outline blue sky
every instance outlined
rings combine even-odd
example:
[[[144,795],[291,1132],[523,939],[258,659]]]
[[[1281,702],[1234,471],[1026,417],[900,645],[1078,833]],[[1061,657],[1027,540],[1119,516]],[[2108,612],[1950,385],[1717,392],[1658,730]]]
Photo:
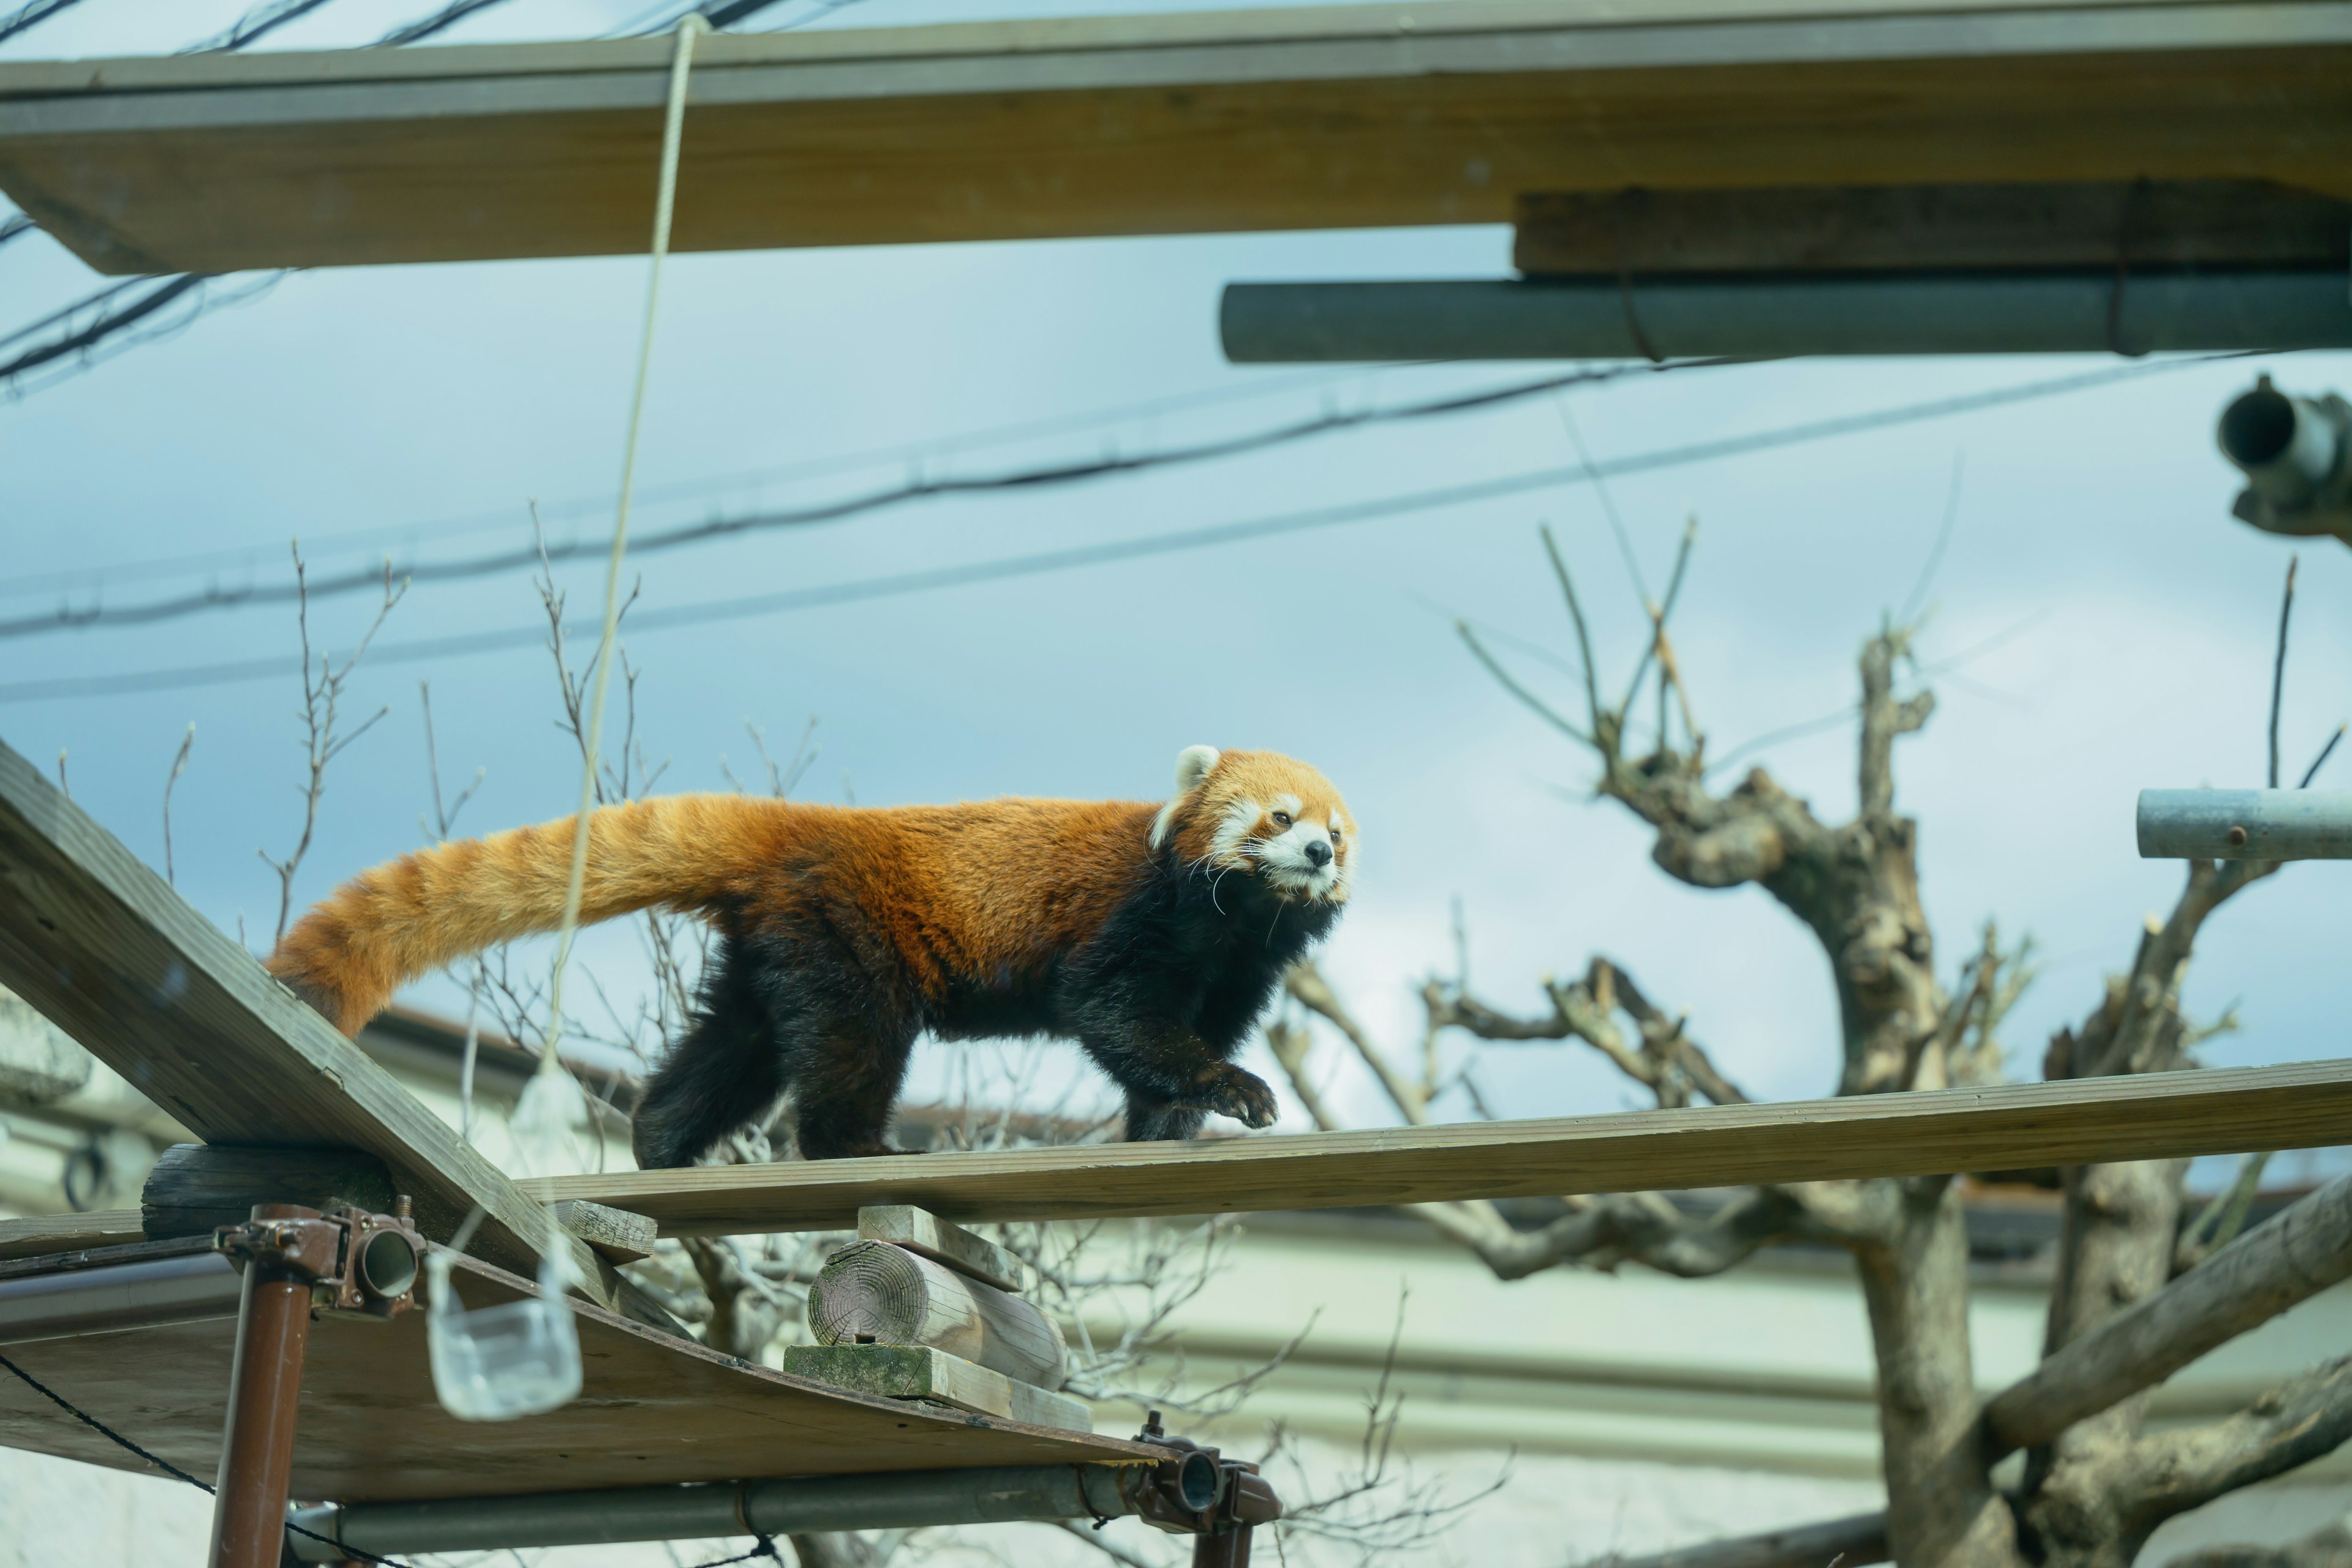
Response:
[[[1533,533],[1550,521],[1597,608],[1603,664],[1623,675],[1637,647],[1638,607],[1593,493],[1565,487],[1183,555],[632,637],[643,740],[673,788],[723,788],[722,754],[748,776],[747,718],[784,743],[813,715],[824,750],[806,791],[876,804],[1026,794],[1156,796],[1184,744],[1274,746],[1314,760],[1347,792],[1365,831],[1364,879],[1327,967],[1392,1041],[1413,1047],[1418,978],[1451,964],[1450,900],[1465,906],[1474,981],[1497,1005],[1533,1009],[1538,975],[1615,957],[1756,1093],[1808,1095],[1833,1081],[1835,1008],[1819,949],[1760,892],[1696,893],[1652,869],[1638,825],[1584,798],[1585,762],[1497,689],[1453,638],[1455,614],[1560,649],[1568,633]],[[1989,916],[2040,942],[2046,971],[2006,1033],[2029,1077],[2050,1028],[2082,1015],[2180,874],[2133,856],[2131,799],[2139,786],[2259,784],[2273,617],[2289,546],[2234,523],[2211,421],[2262,365],[2239,362],[1621,480],[1610,491],[1654,582],[1690,515],[1701,540],[1678,622],[1683,667],[1715,751],[1848,704],[1858,643],[1919,581],[1960,464],[1957,520],[1920,638],[1942,705],[1899,756],[1899,803],[1922,819],[1924,887],[1948,978]],[[294,535],[321,570],[394,553],[440,559],[526,541],[534,500],[558,539],[607,528],[646,264],[625,258],[319,271],[0,407],[0,611],[24,614],[102,581],[108,603],[218,581],[278,581]],[[1215,299],[1230,279],[1501,276],[1509,237],[1496,227],[678,257],[667,279],[641,462],[640,528],[844,493],[923,471],[975,471],[1164,445],[1540,373],[1539,365],[1235,370],[1217,352]],[[825,528],[757,535],[641,560],[646,612],[1458,484],[1572,461],[1559,407],[1539,398],[1476,416],[1334,437],[1247,458],[1009,498],[937,501]],[[64,750],[75,797],[142,854],[160,861],[162,784],[187,723],[198,733],[174,808],[179,886],[203,910],[263,944],[275,882],[254,851],[291,842],[300,763],[293,676],[189,689],[0,704],[0,739],[47,764]],[[486,777],[462,825],[478,831],[562,814],[577,790],[543,650],[362,665],[352,709],[390,712],[339,764],[299,897],[416,843],[427,801],[417,682],[432,681],[445,775]],[[1564,399],[1596,457],[1622,455],[2100,368],[2095,360],[1811,362],[1631,378]],[[2189,987],[2194,1010],[2239,1005],[2244,1031],[2209,1051],[2229,1064],[2338,1054],[2344,866],[2298,866],[2217,918]],[[262,608],[0,642],[0,683],[290,655],[291,614]],[[2284,725],[2291,768],[2352,708],[2352,555],[2308,542]],[[153,52],[226,24],[240,7],[90,0],[0,55]],[[1612,1109],[1631,1094],[1580,1047],[1493,1048],[1480,1075],[1507,1115]],[[531,623],[537,600],[522,573],[414,590],[383,646]],[[0,249],[0,331],[88,291],[98,279],[43,237]],[[1852,731],[1835,727],[1769,748],[1759,760],[1828,816],[1852,808]],[[590,34],[637,7],[520,0],[452,39]],[[429,5],[341,0],[282,38],[312,47],[363,38]],[[2267,368],[2302,390],[2352,382],[2345,357],[2305,354]],[[367,618],[363,597],[316,607],[320,640],[341,647]],[[881,26],[931,19],[945,8],[870,0],[842,19]],[[918,448],[816,476],[729,479],[874,450]],[[587,950],[611,988],[642,981],[626,942]],[[198,576],[130,578],[124,569],[200,552],[219,554]],[[1370,1121],[1377,1100],[1329,1055],[1342,1100]],[[600,564],[560,571],[576,606],[594,603]],[[1061,434],[982,441],[972,434],[1052,419]],[[1197,394],[1219,400],[1149,415],[1092,416]]]

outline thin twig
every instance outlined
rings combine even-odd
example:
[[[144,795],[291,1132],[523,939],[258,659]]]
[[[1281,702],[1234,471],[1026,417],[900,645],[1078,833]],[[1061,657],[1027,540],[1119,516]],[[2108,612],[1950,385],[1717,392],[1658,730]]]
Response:
[[[163,790],[162,811],[163,837],[168,885],[176,886],[171,810],[173,791],[188,763],[196,726],[192,721],[176,752]]]
[[[2289,632],[2298,557],[2291,556],[2286,574],[2279,618],[2268,729],[2268,785],[2274,790],[2281,783],[2280,741],[2279,737],[2284,672],[2287,658]]]

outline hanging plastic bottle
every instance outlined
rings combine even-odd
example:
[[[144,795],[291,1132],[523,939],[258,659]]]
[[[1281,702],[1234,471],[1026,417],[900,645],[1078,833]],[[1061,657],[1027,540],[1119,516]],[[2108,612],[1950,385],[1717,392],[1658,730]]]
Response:
[[[459,1301],[450,1281],[457,1253],[436,1248],[424,1261],[431,1289],[427,1314],[429,1360],[437,1399],[451,1415],[467,1421],[499,1421],[550,1412],[575,1399],[583,1387],[583,1364],[573,1316],[564,1299],[572,1276],[562,1248],[550,1246],[540,1267],[538,1295],[470,1312]]]

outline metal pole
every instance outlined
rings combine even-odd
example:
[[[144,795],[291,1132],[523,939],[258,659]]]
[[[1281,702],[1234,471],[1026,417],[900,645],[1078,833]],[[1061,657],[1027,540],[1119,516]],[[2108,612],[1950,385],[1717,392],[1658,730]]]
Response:
[[[1237,363],[1735,356],[1852,355],[2269,349],[2352,346],[2352,306],[2342,270],[2132,274],[2121,281],[2109,270],[2034,274],[1884,274],[1801,278],[1765,275],[1228,284],[1221,302],[1220,329],[1226,358]]]
[[[236,1317],[243,1295],[237,1273],[227,1258],[209,1251],[179,1257],[26,1277],[0,1282],[0,1345]]]
[[[289,1534],[287,1544],[296,1560],[315,1563],[341,1561],[340,1546],[379,1555],[799,1533],[1132,1515],[1155,1468],[1079,1464],[766,1479],[709,1485],[662,1486],[474,1499],[331,1505],[298,1510],[294,1521],[329,1541]]]
[[[2138,796],[2137,823],[2139,855],[2146,858],[2209,858],[2262,860],[2352,858],[2352,792],[2307,790],[2145,790]]]
[[[280,1563],[302,1371],[310,1316],[311,1287],[287,1261],[257,1256],[246,1263],[221,1464],[217,1479],[211,1568],[275,1568]],[[255,1221],[316,1216],[314,1211],[264,1204],[252,1211]]]

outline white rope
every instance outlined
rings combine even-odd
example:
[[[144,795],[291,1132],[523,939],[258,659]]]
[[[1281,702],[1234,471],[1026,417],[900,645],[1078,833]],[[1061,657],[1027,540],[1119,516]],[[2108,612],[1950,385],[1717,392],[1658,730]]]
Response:
[[[634,391],[625,440],[615,526],[609,560],[601,636],[583,748],[583,769],[567,888],[551,986],[549,1025],[539,1068],[541,1075],[563,1072],[557,1047],[562,1032],[562,988],[582,907],[607,689],[617,649],[618,589],[625,558],[641,419],[648,376],[663,264],[668,252],[686,98],[696,37],[709,28],[701,14],[692,11],[679,21],[670,78],[654,226],[648,288]]]

